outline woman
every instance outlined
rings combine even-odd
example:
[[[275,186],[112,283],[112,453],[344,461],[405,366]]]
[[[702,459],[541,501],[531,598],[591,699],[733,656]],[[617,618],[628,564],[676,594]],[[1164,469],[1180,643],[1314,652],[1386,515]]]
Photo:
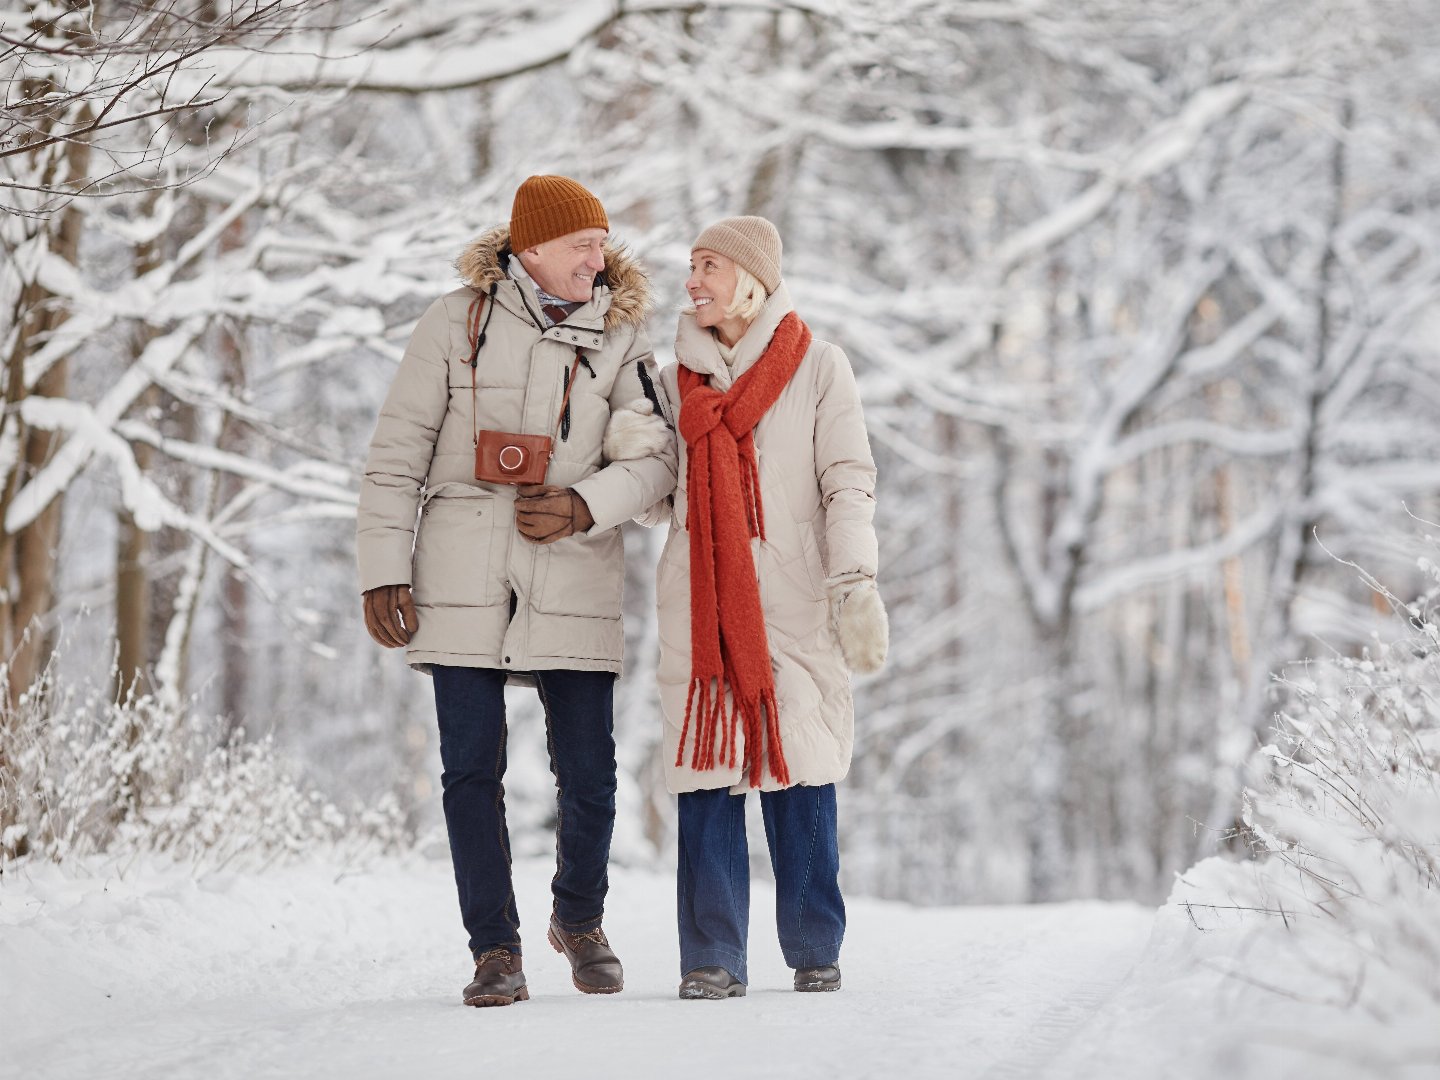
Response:
[[[889,628],[876,586],[877,544],[872,524],[875,472],[853,373],[841,348],[815,339],[794,311],[781,277],[781,242],[774,225],[761,217],[736,217],[706,227],[692,246],[692,269],[686,287],[694,307],[680,317],[675,363],[662,372],[662,384],[677,407],[681,457],[672,526],[658,569],[661,690],[668,782],[679,804],[678,912],[683,998],[720,999],[745,995],[749,886],[744,811],[746,789],[758,787],[777,893],[777,930],[797,991],[839,990],[838,957],[846,919],[839,886],[835,785],[849,770],[854,722],[848,671],[878,671],[886,652]]]

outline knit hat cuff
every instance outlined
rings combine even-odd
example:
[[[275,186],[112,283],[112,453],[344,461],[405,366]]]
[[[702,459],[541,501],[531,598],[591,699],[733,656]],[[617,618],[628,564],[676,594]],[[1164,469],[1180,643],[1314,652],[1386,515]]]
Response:
[[[762,218],[752,216],[725,219],[708,226],[693,243],[692,250],[709,249],[729,257],[759,280],[768,293],[773,293],[781,281],[780,259],[781,245],[778,234],[771,223]]]

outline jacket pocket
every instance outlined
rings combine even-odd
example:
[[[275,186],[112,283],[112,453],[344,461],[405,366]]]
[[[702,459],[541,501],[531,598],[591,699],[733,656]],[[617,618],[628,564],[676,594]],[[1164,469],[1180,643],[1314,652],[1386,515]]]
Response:
[[[497,511],[495,495],[491,491],[460,482],[445,482],[425,492],[413,558],[413,588],[416,604],[434,607],[481,607],[500,602],[500,569],[494,556]]]
[[[620,528],[612,528],[597,536],[571,536],[543,548],[544,578],[538,592],[536,607],[542,613],[616,619],[620,618],[624,579],[623,544]]]
[[[761,462],[761,479],[766,538],[761,549],[769,558],[762,560],[762,596],[766,597],[767,618],[774,615],[786,620],[794,605],[813,604],[825,598],[823,561],[812,522],[797,515],[793,510],[783,470],[772,457]]]
[[[782,721],[782,739],[805,722],[815,722],[819,717],[823,700],[823,694],[814,674],[805,664],[797,662],[797,658],[783,652],[778,652],[771,656],[777,703]]]
[[[804,565],[814,598],[819,599],[825,598],[827,594],[825,589],[826,571],[817,539],[815,528],[811,522],[800,522],[798,525],[802,549]]]

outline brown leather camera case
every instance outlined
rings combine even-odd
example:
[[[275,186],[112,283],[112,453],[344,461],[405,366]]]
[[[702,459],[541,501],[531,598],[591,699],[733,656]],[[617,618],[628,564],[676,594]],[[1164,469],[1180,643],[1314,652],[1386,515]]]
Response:
[[[490,430],[478,431],[475,452],[475,476],[477,480],[492,483],[520,485],[543,484],[553,447],[551,436],[522,434]]]

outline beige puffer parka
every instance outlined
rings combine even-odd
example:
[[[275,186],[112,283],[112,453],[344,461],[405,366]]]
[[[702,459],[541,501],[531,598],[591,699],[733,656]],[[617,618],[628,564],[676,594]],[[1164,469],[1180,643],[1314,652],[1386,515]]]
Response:
[[[546,329],[533,288],[507,278],[508,228],[490,230],[468,248],[456,264],[466,285],[435,301],[418,322],[382,409],[369,450],[359,500],[357,540],[361,590],[392,584],[411,584],[419,625],[408,646],[408,661],[424,671],[432,664],[504,669],[519,673],[550,669],[620,671],[623,652],[621,613],[624,560],[620,524],[666,496],[674,487],[676,464],[673,448],[643,459],[603,462],[601,443],[612,412],[645,397],[655,401],[657,372],[643,323],[649,304],[649,279],[625,250],[606,244],[605,269],[589,300],[558,325]],[[514,522],[515,487],[475,481],[473,439],[477,419],[479,428],[556,437],[546,482],[575,489],[584,498],[596,523],[587,533],[540,546],[519,535]],[[475,370],[477,406],[472,410],[472,377],[466,318],[478,291],[493,308]],[[570,401],[568,431],[555,435],[567,369],[576,364],[577,349],[581,352]]]
[[[754,430],[766,537],[752,541],[775,683],[784,753],[793,785],[820,785],[841,780],[849,770],[854,734],[854,715],[849,674],[831,625],[827,586],[876,576],[879,550],[873,526],[875,470],[853,371],[841,348],[814,339],[791,380]],[[691,768],[688,740],[682,764],[675,765],[690,682],[690,539],[686,527],[686,450],[680,440],[679,485],[674,493],[671,529],[656,570],[660,652],[657,674],[663,717],[663,750],[669,789],[676,792],[727,787],[737,794],[750,789],[743,768],[743,724],[738,731],[737,765],[700,772]],[[710,378],[710,385],[723,392],[762,355],[779,323],[793,309],[783,281],[738,343],[733,372],[723,361],[712,333],[698,326],[692,313],[681,315],[676,343],[676,362]],[[676,364],[662,371],[662,385],[675,415],[681,410]],[[761,788],[780,787],[764,767]]]

